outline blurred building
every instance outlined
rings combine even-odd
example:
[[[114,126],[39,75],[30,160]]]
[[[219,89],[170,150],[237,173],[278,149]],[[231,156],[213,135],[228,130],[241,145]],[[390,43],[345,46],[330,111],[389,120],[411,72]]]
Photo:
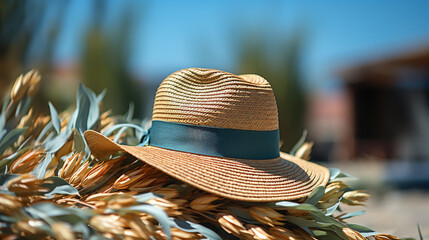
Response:
[[[342,70],[339,75],[343,79],[346,91],[343,99],[348,109],[342,113],[346,124],[343,128],[341,148],[343,153],[342,157],[350,159],[372,157],[384,159],[413,160],[411,161],[429,160],[429,46],[381,59],[353,66]]]

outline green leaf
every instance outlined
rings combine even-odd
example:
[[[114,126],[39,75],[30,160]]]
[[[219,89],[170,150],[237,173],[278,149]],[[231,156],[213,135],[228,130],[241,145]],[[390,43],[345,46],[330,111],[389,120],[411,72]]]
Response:
[[[354,180],[356,180],[356,177],[353,176],[346,173],[341,172],[339,169],[335,168],[330,168],[330,182],[337,181]]]
[[[51,117],[51,121],[55,129],[58,134],[61,132],[61,122],[59,118],[57,110],[55,108],[51,102],[48,102],[50,110]]]
[[[417,226],[419,235],[419,239],[422,240],[423,240],[422,232],[421,231],[420,226],[418,223]]]
[[[312,212],[322,212],[318,208],[311,204],[305,203],[300,204],[292,202],[286,201],[280,201],[282,202],[277,202],[266,205],[275,209],[282,209],[286,210],[289,209],[302,210]]]
[[[40,179],[44,178],[46,171],[46,169],[52,160],[52,154],[48,153],[45,157],[36,167],[33,171],[32,173],[33,173],[35,177]]]
[[[299,204],[294,202],[286,201],[278,201],[280,202],[269,203],[268,206],[273,208],[284,209],[295,207],[301,205]]]
[[[76,120],[76,127],[79,131],[83,132],[88,129],[92,128],[99,119],[99,105],[98,98],[95,93],[88,89],[81,83],[79,85],[77,101],[77,110],[78,112]]]
[[[298,226],[302,227],[302,226],[306,227],[310,227],[323,228],[333,225],[334,224],[330,223],[319,222],[315,220],[304,219],[304,218],[287,215],[285,217],[287,221],[288,221]]]
[[[361,225],[355,224],[346,224],[348,227],[354,230],[359,232],[360,233],[365,237],[371,236],[379,233],[367,227]]]
[[[59,177],[55,176],[47,178],[46,178],[44,183],[40,187],[48,188],[50,192],[44,193],[44,196],[50,197],[54,197],[56,195],[54,194],[71,195],[79,195],[79,192],[65,180]]]
[[[18,150],[7,157],[1,160],[0,161],[0,169],[1,169],[6,166],[6,168],[8,163],[9,165],[9,162],[13,162],[14,161],[21,155],[29,149],[31,147],[24,147],[20,149],[20,147]]]
[[[325,187],[323,186],[318,186],[312,191],[308,197],[305,202],[306,203],[310,204],[315,205],[321,200],[325,192]]]
[[[340,169],[336,168],[329,168],[330,174],[330,181],[332,181],[341,173]]]
[[[6,120],[5,114],[1,113],[0,116],[0,132],[6,129],[3,128],[5,128]],[[0,134],[0,139],[1,141],[2,137]]]
[[[126,121],[131,122],[133,117],[135,108],[135,104],[132,102],[129,103],[129,108],[126,114],[125,113],[125,117]]]
[[[37,143],[38,141],[38,143],[42,142],[42,140],[46,135],[51,128],[53,127],[52,122],[50,122],[46,124],[40,133],[36,140]]]
[[[296,151],[305,143],[307,136],[307,130],[304,130],[302,135],[301,137],[298,141],[294,146],[290,152],[291,155],[295,155]]]
[[[76,117],[75,128],[82,132],[86,131],[88,128],[88,120],[90,108],[90,100],[84,89],[83,85],[80,82],[79,86],[77,104],[77,109],[76,109],[78,112]]]
[[[74,147],[77,152],[85,152],[89,155],[90,154],[89,147],[88,148],[86,142],[84,138],[80,132],[76,130],[73,130],[73,135]]]
[[[68,208],[62,207],[58,205],[50,203],[37,203],[27,208],[35,209],[39,212],[43,212],[49,217],[53,219],[67,219],[66,216],[74,216],[80,219],[81,221],[86,222],[93,216],[96,214],[91,210],[82,209],[71,207]],[[72,223],[73,221],[72,222],[68,221],[66,221]]]
[[[326,209],[326,214],[324,215],[328,216],[331,216],[339,206],[340,203],[342,199],[342,196],[337,203],[336,203],[332,206]]]
[[[26,132],[26,131],[28,127],[23,127],[25,128],[15,129],[14,129],[7,133],[5,137],[0,141],[0,156],[6,149],[6,148],[14,144],[17,139]]]
[[[70,133],[69,133],[65,131],[61,133],[52,139],[49,140],[45,142],[44,146],[47,153],[54,153],[58,151],[67,141],[70,137]]]
[[[199,224],[193,223],[193,222],[170,218],[170,222],[172,226],[180,229],[186,232],[195,232],[200,233],[205,237],[208,239],[213,240],[221,240],[222,238],[216,233],[212,230]]]
[[[365,212],[365,210],[361,210],[361,211],[350,212],[350,213],[345,214],[338,219],[346,219],[356,216],[363,215]]]

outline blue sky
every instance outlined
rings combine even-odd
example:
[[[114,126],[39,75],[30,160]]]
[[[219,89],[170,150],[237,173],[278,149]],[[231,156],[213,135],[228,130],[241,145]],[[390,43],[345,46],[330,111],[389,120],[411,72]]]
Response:
[[[242,37],[249,33],[259,32],[264,39],[273,44],[298,28],[304,28],[307,36],[304,47],[303,64],[303,71],[307,80],[305,84],[310,89],[332,89],[340,84],[331,73],[343,66],[403,51],[418,45],[429,44],[429,1],[353,0],[335,1],[331,0],[319,1],[242,1],[235,0],[227,1],[169,1],[165,0],[151,1],[125,1],[108,0],[102,28],[109,29],[130,9],[135,16],[130,43],[130,58],[128,64],[130,71],[147,79],[155,79],[182,68],[197,66],[217,68],[228,71],[234,71],[237,58],[235,48],[245,41]],[[75,0],[68,3],[64,11],[60,13],[61,4],[50,4],[45,14],[46,24],[57,18],[61,20],[62,29],[54,49],[54,60],[60,63],[78,61],[81,53],[82,39],[96,7],[89,0]],[[43,41],[43,36],[38,45]]]

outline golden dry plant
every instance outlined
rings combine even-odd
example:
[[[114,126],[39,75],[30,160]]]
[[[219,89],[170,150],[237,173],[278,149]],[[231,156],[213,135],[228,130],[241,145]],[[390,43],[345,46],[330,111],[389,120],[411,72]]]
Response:
[[[336,169],[332,169],[329,185],[316,188],[308,198],[295,201],[285,201],[265,203],[251,203],[227,199],[202,191],[171,177],[131,156],[119,153],[100,160],[92,156],[83,136],[83,132],[90,129],[100,132],[120,144],[137,145],[146,131],[143,127],[148,124],[132,117],[132,112],[128,112],[126,116],[112,116],[110,111],[101,109],[102,94],[98,95],[80,84],[78,91],[75,110],[58,113],[54,105],[49,102],[50,114],[46,115],[33,112],[31,101],[37,90],[41,80],[40,74],[33,70],[18,77],[3,105],[0,117],[0,239],[178,239],[273,239],[302,240],[325,239],[398,239],[392,235],[375,233],[362,226],[346,224],[345,213],[340,211],[340,204],[363,205],[369,196],[366,192],[352,190],[342,179],[347,175]],[[309,161],[312,144],[301,140],[292,154]]]

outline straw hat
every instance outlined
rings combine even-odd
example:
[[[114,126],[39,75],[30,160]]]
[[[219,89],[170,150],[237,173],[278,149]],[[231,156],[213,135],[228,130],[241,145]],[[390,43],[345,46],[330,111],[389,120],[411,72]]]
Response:
[[[264,78],[256,75],[236,75],[218,70],[194,68],[190,68],[173,73],[162,82],[156,93],[148,146],[132,146],[120,145],[100,134],[90,130],[85,132],[85,137],[93,155],[102,158],[118,151],[124,151],[174,177],[195,187],[223,197],[242,201],[263,202],[300,199],[309,195],[312,190],[318,186],[328,184],[329,172],[327,168],[295,157],[279,151],[278,113],[274,94],[270,85]]]

